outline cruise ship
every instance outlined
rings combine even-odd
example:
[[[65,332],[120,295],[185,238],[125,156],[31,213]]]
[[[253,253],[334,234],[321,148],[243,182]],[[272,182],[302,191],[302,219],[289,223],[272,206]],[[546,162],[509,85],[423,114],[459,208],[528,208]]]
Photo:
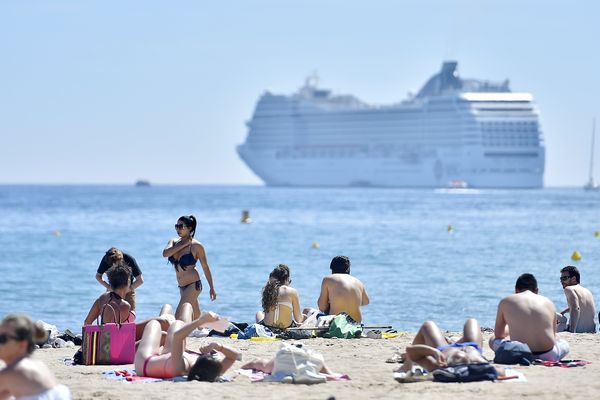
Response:
[[[368,104],[351,95],[338,95],[318,87],[315,79],[310,78],[294,95],[284,95],[264,92],[258,101],[252,119],[247,122],[248,130],[246,141],[237,148],[239,155],[257,176],[270,186],[355,186],[400,187],[539,188],[543,186],[545,150],[538,109],[530,93],[511,92],[508,81],[494,82],[458,77],[457,62],[443,62],[441,70],[427,81],[418,93],[399,103],[385,106]]]

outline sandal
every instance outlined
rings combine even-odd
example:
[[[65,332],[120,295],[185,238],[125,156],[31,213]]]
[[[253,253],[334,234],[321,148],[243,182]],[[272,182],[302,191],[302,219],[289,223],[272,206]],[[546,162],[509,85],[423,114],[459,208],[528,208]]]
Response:
[[[396,352],[389,358],[384,361],[387,363],[403,363],[404,361],[404,355],[398,352]]]
[[[401,372],[394,372],[394,379],[400,383],[409,383],[427,381],[433,381],[433,375],[422,369],[418,367],[411,371]]]

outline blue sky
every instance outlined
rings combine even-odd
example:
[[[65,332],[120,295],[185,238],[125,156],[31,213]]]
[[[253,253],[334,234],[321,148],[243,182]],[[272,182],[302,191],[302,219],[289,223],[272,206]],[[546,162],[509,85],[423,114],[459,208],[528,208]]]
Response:
[[[460,76],[493,80],[510,79],[512,90],[532,92],[540,109],[547,150],[545,182],[549,186],[581,185],[587,180],[592,117],[600,117],[600,2],[482,0],[464,1],[439,0],[399,1],[212,1],[23,1],[0,2],[0,183],[130,183],[141,177],[159,183],[226,184],[257,184],[261,181],[240,161],[234,147],[245,140],[245,121],[250,120],[257,97],[266,89],[281,93],[293,93],[312,71],[318,71],[322,86],[375,103],[391,103],[405,98],[408,91],[416,91],[449,58],[459,61]],[[597,150],[596,176],[600,178],[600,154]]]

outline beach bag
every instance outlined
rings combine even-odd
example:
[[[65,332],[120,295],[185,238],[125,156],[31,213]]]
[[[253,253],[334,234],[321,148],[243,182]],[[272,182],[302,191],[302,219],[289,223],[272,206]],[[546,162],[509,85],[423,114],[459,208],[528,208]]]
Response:
[[[531,364],[535,358],[527,344],[516,341],[503,341],[495,351],[494,363],[511,365],[518,364],[527,366]]]
[[[434,370],[433,373],[433,380],[437,382],[463,382],[486,381],[491,381],[496,380],[498,376],[495,367],[490,363],[477,363],[473,364],[464,364],[452,366]]]
[[[82,329],[82,365],[115,365],[130,364],[134,362],[135,352],[135,342],[136,328],[135,323],[109,323],[103,324],[101,323],[97,325],[85,325]],[[99,316],[103,315],[104,308],[108,306],[112,309],[114,314],[114,308],[108,304],[105,304]],[[120,321],[120,317],[117,319],[115,314],[114,321]]]
[[[324,337],[329,338],[334,338],[332,337],[348,339],[353,338],[360,338],[363,330],[362,325],[352,319],[349,315],[345,313],[341,313],[333,318],[333,319],[329,325],[329,329],[324,335]]]

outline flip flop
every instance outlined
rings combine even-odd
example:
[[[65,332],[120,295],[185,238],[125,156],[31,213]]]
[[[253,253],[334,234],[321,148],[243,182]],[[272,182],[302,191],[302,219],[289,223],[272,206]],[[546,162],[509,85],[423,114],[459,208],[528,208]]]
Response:
[[[396,352],[389,358],[384,361],[387,363],[402,363],[404,362],[404,358],[402,354],[398,352]]]
[[[408,383],[428,381],[433,381],[433,375],[424,370],[417,368],[412,371],[400,372],[394,372],[394,378],[397,382],[402,383]]]
[[[380,330],[374,329],[368,329],[364,331],[363,330],[362,336],[367,338],[376,339],[381,339],[382,337],[382,333]]]

